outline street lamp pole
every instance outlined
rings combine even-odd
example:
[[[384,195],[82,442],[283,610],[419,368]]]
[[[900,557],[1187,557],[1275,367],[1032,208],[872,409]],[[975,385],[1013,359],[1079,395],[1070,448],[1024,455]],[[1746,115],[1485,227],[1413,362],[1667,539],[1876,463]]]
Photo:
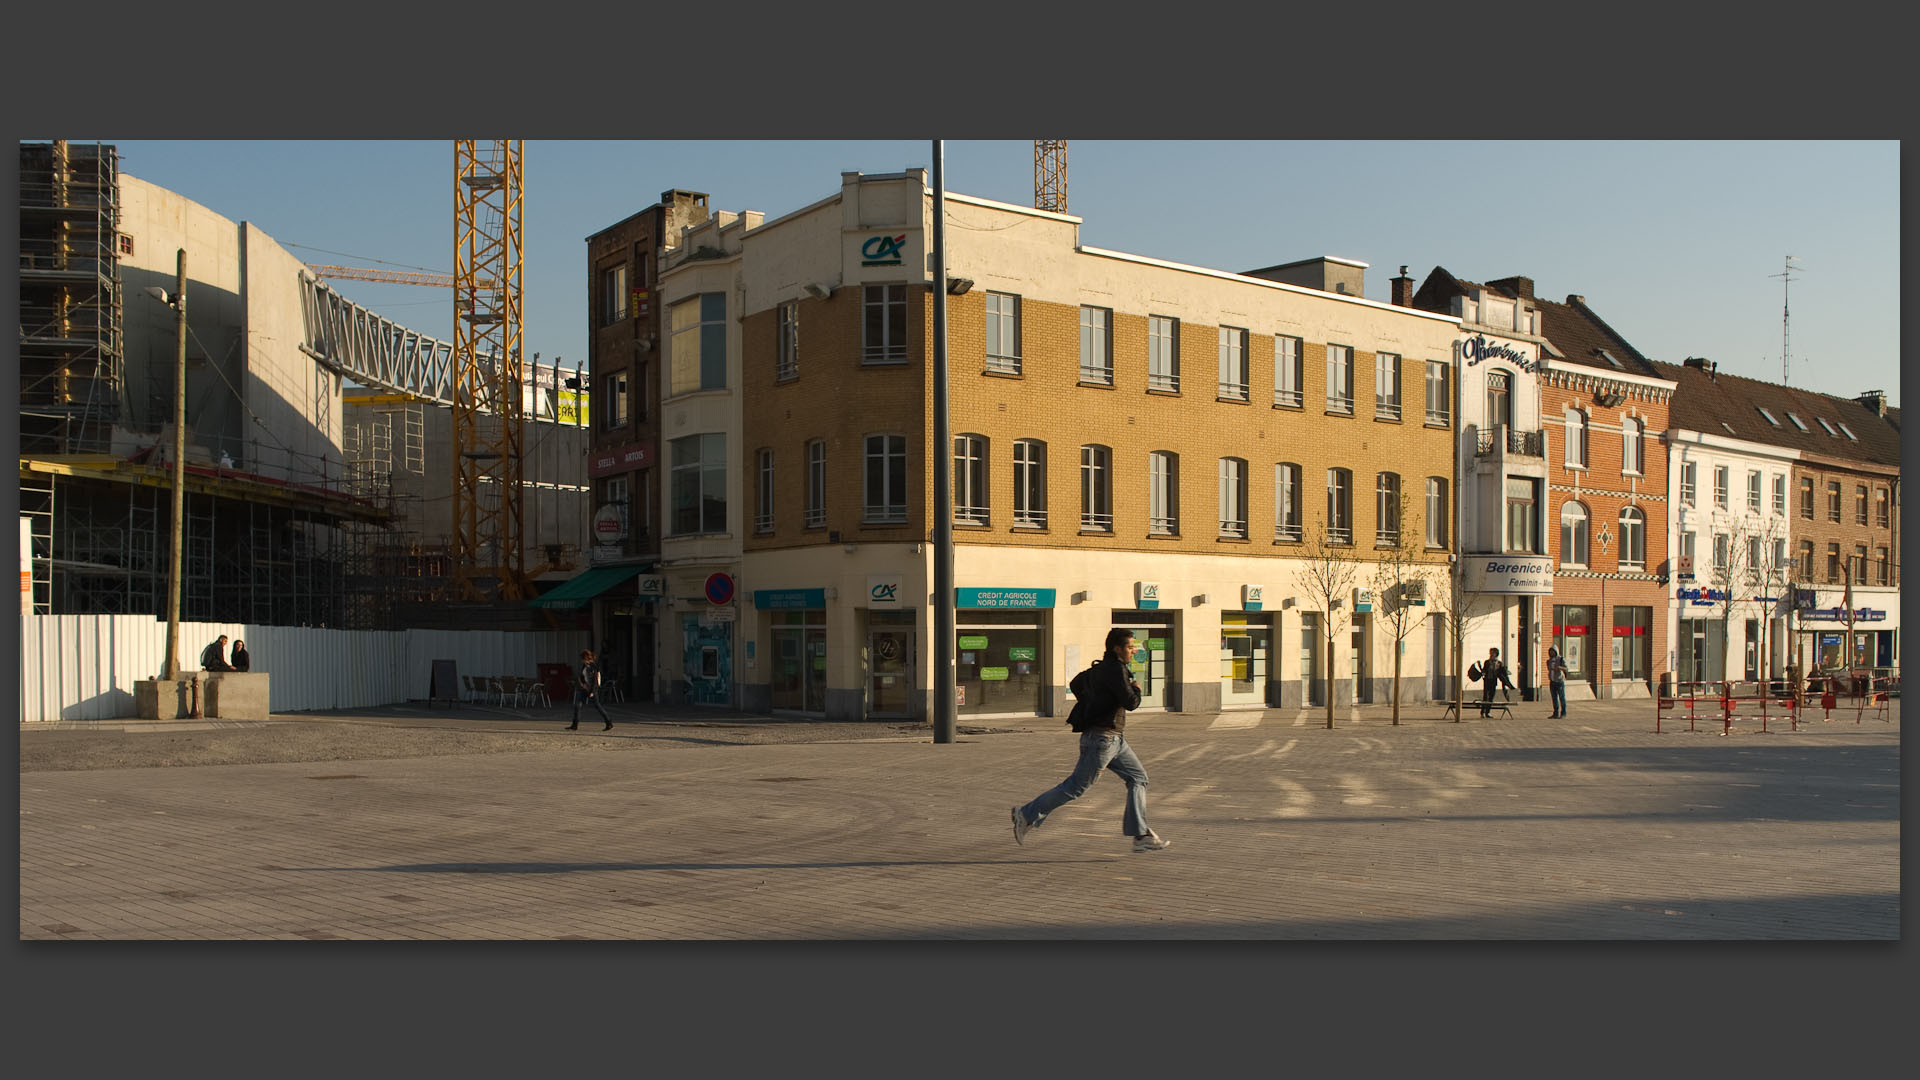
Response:
[[[183,552],[186,363],[187,323],[186,293],[186,251],[178,248],[177,259],[176,289],[170,306],[175,309],[177,346],[174,439],[172,467],[172,495],[167,609],[168,627],[162,674],[163,681],[178,681],[181,676],[179,633]]]
[[[933,140],[933,228],[934,258],[933,305],[934,361],[933,366],[934,478],[935,500],[933,538],[933,644],[927,651],[933,666],[933,737],[936,744],[954,743],[957,732],[956,674],[954,664],[956,613],[955,609],[951,471],[952,462],[948,386],[947,323],[947,272],[945,248],[945,222],[944,140]]]

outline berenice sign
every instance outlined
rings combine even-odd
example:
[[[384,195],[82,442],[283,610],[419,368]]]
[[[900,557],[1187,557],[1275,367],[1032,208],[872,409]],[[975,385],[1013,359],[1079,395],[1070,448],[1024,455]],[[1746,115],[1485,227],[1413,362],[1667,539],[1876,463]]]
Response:
[[[1463,586],[1468,592],[1492,595],[1551,595],[1553,591],[1552,558],[1544,555],[1509,555],[1462,555]]]

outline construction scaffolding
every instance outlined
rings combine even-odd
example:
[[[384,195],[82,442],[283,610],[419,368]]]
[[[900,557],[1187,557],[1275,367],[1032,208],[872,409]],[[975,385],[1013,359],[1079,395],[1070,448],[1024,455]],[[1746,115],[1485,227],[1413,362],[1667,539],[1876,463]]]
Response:
[[[22,454],[98,453],[109,449],[113,425],[121,418],[124,365],[121,286],[118,268],[119,222],[117,150],[109,145],[57,142],[20,144],[20,437]]]

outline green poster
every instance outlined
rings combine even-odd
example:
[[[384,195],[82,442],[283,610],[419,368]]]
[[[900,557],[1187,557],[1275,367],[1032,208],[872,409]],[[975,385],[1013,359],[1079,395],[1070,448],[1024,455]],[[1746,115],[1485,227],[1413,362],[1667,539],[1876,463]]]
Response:
[[[980,677],[983,681],[1003,681],[1009,679],[1009,669],[1005,667],[982,667]]]
[[[1015,661],[1032,661],[1036,659],[1036,647],[1016,647],[1009,648],[1009,659]]]
[[[961,635],[958,640],[959,649],[984,649],[988,647],[988,638],[983,635]]]
[[[1146,646],[1149,651],[1162,652],[1166,650],[1168,645],[1167,639],[1161,638],[1148,638],[1146,641]]]

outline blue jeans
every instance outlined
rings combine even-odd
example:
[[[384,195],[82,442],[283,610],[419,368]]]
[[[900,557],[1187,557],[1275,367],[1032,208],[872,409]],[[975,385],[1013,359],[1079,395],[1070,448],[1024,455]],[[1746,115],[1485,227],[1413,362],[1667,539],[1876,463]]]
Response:
[[[572,722],[577,725],[582,704],[590,702],[605,723],[610,725],[611,721],[598,699],[597,694],[589,695],[583,690],[576,689],[573,698],[573,705]]]
[[[1139,760],[1121,734],[1109,728],[1086,731],[1080,735],[1079,757],[1071,774],[1064,780],[1019,809],[1022,816],[1034,826],[1039,826],[1052,811],[1084,794],[1098,777],[1102,769],[1110,769],[1123,778],[1127,787],[1127,799],[1123,819],[1123,832],[1129,836],[1142,836],[1152,832],[1145,819],[1144,800],[1149,777]]]
[[[1551,681],[1549,685],[1553,712],[1558,715],[1564,717],[1567,711],[1564,681]]]

